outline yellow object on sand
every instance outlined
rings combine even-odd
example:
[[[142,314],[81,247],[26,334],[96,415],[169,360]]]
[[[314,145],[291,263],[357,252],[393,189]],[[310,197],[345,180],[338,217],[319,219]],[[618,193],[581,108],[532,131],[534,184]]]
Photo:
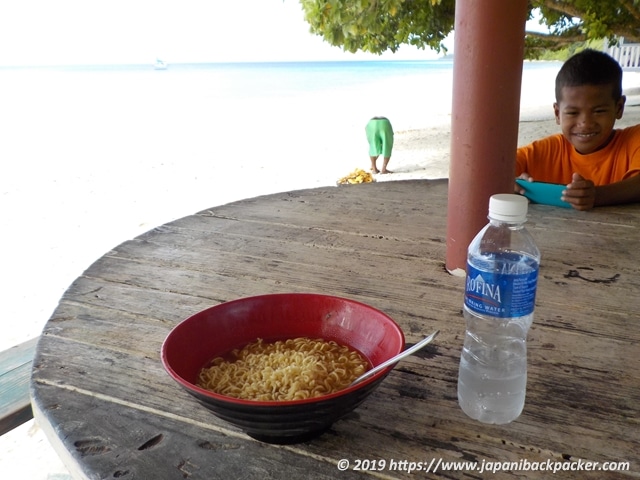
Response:
[[[375,181],[371,173],[370,173],[358,168],[356,169],[348,175],[342,178],[337,181],[338,184],[353,184],[370,183]]]

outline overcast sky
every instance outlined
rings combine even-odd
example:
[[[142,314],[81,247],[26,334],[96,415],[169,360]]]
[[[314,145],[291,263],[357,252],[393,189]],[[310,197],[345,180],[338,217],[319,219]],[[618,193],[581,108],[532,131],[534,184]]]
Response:
[[[0,2],[0,65],[39,65],[152,63],[157,56],[168,62],[285,61],[359,59],[377,59],[382,57],[375,55],[345,53],[310,33],[297,0],[10,0]],[[422,59],[437,58],[436,52],[419,50],[408,46],[395,55],[383,55],[384,59]]]

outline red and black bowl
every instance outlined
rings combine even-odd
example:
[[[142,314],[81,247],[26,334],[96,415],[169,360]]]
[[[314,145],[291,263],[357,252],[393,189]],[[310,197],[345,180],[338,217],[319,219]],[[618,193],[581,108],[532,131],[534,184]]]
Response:
[[[240,348],[260,338],[266,342],[301,337],[330,340],[357,350],[367,358],[372,367],[378,365],[404,350],[405,340],[401,328],[386,314],[370,306],[348,299],[318,294],[296,293],[292,294],[274,294],[243,298],[216,305],[197,313],[178,324],[169,334],[162,345],[161,356],[164,367],[170,376],[218,417],[238,427],[255,439],[269,443],[289,444],[306,441],[322,434],[335,422],[358,407],[389,373],[393,366],[384,369],[363,382],[334,393],[310,399],[286,401],[258,401],[238,399],[215,393],[197,386],[196,380],[201,369],[209,364],[213,358],[224,355],[236,348]]]

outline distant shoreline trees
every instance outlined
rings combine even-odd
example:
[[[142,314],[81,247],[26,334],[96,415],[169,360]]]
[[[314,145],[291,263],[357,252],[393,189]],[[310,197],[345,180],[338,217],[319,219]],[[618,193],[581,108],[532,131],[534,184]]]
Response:
[[[299,0],[312,33],[322,36],[324,40],[349,52],[363,51],[380,54],[386,51],[395,52],[403,44],[432,49],[438,52],[447,52],[443,42],[447,35],[453,31],[455,18],[455,0]],[[576,43],[608,38],[613,46],[621,36],[628,42],[640,42],[640,0],[529,0],[529,18],[539,18],[542,31],[527,31],[525,38],[525,57],[538,58],[546,52],[559,50]]]

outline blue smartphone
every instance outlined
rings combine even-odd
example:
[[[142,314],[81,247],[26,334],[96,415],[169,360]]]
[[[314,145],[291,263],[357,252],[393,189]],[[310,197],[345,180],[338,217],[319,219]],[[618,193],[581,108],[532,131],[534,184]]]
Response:
[[[566,185],[541,182],[532,182],[522,179],[516,179],[516,183],[523,188],[525,192],[524,194],[531,202],[568,208],[572,206],[567,202],[561,200],[562,192],[566,189]]]

